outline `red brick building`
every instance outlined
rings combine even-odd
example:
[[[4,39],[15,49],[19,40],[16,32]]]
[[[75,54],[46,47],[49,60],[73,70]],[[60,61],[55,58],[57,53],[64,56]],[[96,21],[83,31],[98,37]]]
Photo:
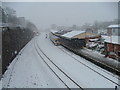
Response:
[[[112,37],[108,36],[105,41],[104,45],[105,51],[106,56],[107,56],[111,58],[116,58],[114,59],[118,58],[116,59],[120,58],[120,44],[119,40],[120,36],[110,36]]]

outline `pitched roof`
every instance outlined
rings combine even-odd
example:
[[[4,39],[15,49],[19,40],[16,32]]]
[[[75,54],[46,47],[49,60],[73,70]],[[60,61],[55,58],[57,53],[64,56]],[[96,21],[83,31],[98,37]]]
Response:
[[[69,32],[61,36],[63,36],[69,38],[71,38],[77,35],[85,32],[86,31],[72,31],[70,32]]]

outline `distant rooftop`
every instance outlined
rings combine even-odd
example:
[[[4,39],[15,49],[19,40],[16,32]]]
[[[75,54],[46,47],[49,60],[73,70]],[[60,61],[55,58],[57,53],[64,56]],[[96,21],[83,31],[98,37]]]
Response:
[[[6,27],[10,25],[7,23],[0,23],[0,27]]]
[[[109,25],[108,28],[116,28],[120,27],[120,25]]]
[[[59,31],[51,29],[50,32],[55,33]]]

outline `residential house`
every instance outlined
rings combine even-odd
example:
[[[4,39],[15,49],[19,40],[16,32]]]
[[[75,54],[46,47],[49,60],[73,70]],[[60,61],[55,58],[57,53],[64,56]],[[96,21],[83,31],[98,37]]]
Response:
[[[105,49],[105,55],[111,58],[119,59],[120,57],[120,26],[118,25],[110,25],[110,27],[109,25],[107,29],[108,35],[109,36],[104,36],[105,41],[104,45]]]

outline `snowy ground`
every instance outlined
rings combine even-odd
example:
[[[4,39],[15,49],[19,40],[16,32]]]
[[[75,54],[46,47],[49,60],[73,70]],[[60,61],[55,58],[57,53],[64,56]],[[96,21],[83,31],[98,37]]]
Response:
[[[61,87],[65,87],[61,81],[60,83],[60,81],[49,69],[41,59],[36,52],[34,46],[34,38],[27,46],[21,54],[20,56],[19,54],[11,64],[8,69],[8,70],[4,76],[3,81],[3,87],[16,88],[40,88],[38,87],[44,88],[45,86],[45,88],[49,87],[50,88],[55,87],[53,88]],[[12,74],[11,72],[12,70]]]
[[[105,56],[96,51],[91,50],[86,48],[83,48],[85,49],[78,51],[81,53],[86,54],[84,55],[89,56],[95,59],[101,61],[99,62],[104,62],[108,64],[108,65],[112,65],[111,66],[116,68],[119,69],[120,69],[119,65],[120,67],[120,62],[114,59],[106,57],[105,59]]]
[[[83,88],[113,88],[119,84],[118,81],[118,76],[114,75],[111,73],[106,71],[80,57],[68,51],[62,47],[60,46],[54,46],[52,42],[48,39],[50,38],[45,38],[46,34],[45,33],[41,33],[38,37],[36,37],[29,42],[26,46],[19,54],[13,61],[8,68],[2,79],[2,86],[6,88],[51,88],[67,88],[67,86],[71,88],[76,88],[80,86]],[[39,50],[41,49],[44,53],[44,54]],[[58,69],[58,68],[54,65],[56,65],[60,68]],[[52,64],[50,60],[52,60],[53,63]],[[59,69],[60,69],[64,72],[61,72]],[[72,82],[70,79],[70,78],[73,80]],[[78,61],[74,60],[77,59]],[[45,56],[46,54],[47,56],[47,57]],[[47,65],[48,63],[49,67]],[[68,77],[65,76],[67,75]]]

